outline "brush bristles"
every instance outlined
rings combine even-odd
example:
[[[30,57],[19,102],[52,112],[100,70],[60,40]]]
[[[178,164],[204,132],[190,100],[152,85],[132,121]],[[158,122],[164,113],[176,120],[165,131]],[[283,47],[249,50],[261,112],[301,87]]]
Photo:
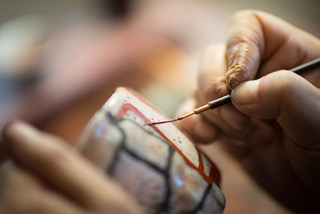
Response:
[[[167,123],[174,122],[178,121],[193,115],[196,113],[192,112],[189,112],[191,113],[188,113],[179,117],[175,119],[164,121],[154,122],[146,123],[149,125],[155,125]]]

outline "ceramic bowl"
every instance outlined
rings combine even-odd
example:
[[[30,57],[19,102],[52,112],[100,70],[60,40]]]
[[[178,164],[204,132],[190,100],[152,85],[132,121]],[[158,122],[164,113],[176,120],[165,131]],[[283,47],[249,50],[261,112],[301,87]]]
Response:
[[[165,116],[154,108],[138,94],[129,88],[118,88],[102,108],[92,118],[76,145],[82,154],[107,174],[117,181],[146,209],[147,213],[222,213],[225,205],[225,197],[219,188],[220,174],[217,168],[197,147],[190,138],[186,135],[173,123],[154,125],[150,125],[146,123],[167,120]]]

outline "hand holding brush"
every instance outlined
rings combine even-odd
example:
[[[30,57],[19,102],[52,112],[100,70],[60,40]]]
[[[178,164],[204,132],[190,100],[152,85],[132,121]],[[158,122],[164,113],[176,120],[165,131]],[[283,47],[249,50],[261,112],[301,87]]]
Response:
[[[202,106],[233,91],[231,95],[232,104],[227,104],[213,110],[204,112],[199,115],[180,121],[180,125],[184,128],[199,142],[206,143],[215,142],[227,151],[244,169],[254,180],[261,187],[279,203],[296,213],[313,213],[320,210],[318,203],[320,199],[320,74],[319,68],[314,68],[299,75],[292,73],[291,69],[320,57],[320,43],[319,39],[297,28],[278,18],[266,13],[258,11],[243,11],[235,14],[230,23],[229,33],[226,45],[213,45],[205,51],[201,61],[198,76],[198,87],[190,105],[184,107],[180,115],[191,112],[197,107]]]

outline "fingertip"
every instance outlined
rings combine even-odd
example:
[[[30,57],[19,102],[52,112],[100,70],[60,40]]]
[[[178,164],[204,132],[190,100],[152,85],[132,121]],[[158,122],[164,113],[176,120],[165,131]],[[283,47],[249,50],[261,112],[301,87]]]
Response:
[[[240,84],[236,87],[234,89],[231,94],[232,103],[236,105],[237,106],[253,104],[255,102],[256,102],[259,97],[258,94],[259,84],[259,80],[250,80],[252,81],[247,81]]]
[[[15,126],[21,122],[17,120],[13,120],[9,122],[4,126],[2,133],[3,137],[3,138],[5,142],[10,141],[15,135],[16,130]]]
[[[13,141],[14,144],[15,142],[15,140],[14,139],[16,135],[16,128],[17,124],[22,123],[18,120],[13,120],[9,122],[3,127],[1,135],[0,148],[0,164],[1,164],[10,157],[10,147]]]
[[[11,147],[18,143],[24,142],[28,142],[30,138],[31,138],[36,134],[36,130],[28,124],[24,122],[16,120],[10,122],[4,127],[3,132],[3,136],[6,147],[10,148]]]

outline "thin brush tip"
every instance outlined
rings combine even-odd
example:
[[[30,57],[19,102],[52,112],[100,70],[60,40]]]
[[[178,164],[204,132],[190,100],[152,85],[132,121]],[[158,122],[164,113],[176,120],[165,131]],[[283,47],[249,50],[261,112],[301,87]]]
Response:
[[[163,121],[155,122],[150,122],[146,124],[148,125],[155,125],[167,123],[174,122],[178,120],[179,120],[179,118],[175,118],[177,119]]]
[[[190,113],[183,115],[175,119],[163,121],[155,122],[148,122],[147,125],[155,125],[174,122],[181,120],[194,114],[194,112],[190,112]]]

